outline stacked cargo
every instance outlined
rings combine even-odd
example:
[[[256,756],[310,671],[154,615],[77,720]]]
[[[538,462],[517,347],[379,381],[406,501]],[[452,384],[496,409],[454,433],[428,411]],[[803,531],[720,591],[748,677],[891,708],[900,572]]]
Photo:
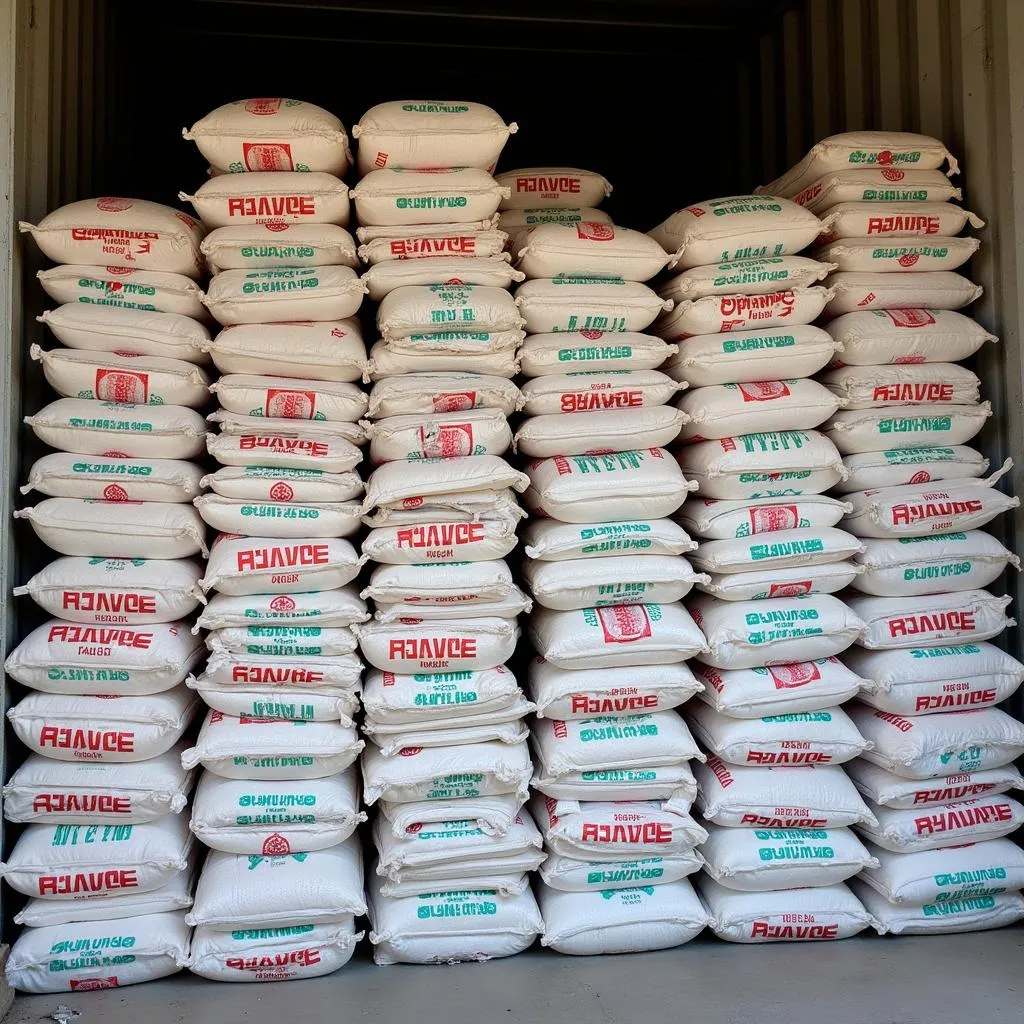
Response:
[[[538,606],[530,620],[530,637],[538,655],[529,668],[530,693],[539,710],[532,737],[537,759],[532,807],[549,851],[538,896],[546,925],[542,943],[566,954],[610,953],[680,946],[700,931],[708,920],[686,877],[702,865],[695,848],[706,834],[687,814],[695,792],[689,760],[699,754],[677,709],[698,687],[683,661],[704,647],[699,632],[680,602],[699,577],[682,555],[694,545],[671,519],[691,488],[662,446],[674,439],[686,417],[667,404],[679,387],[656,369],[674,349],[644,331],[667,305],[644,283],[662,269],[667,257],[658,244],[637,232],[600,221],[558,222],[550,214],[515,238],[514,248],[529,279],[516,293],[529,332],[523,351],[525,418],[514,439],[519,453],[531,458],[526,502],[536,519],[528,526],[524,578]],[[540,170],[515,174],[559,181],[562,170]],[[572,202],[566,189],[546,201]],[[605,187],[599,175],[580,173],[594,184]]]
[[[134,199],[85,200],[57,210],[31,229],[45,253],[63,265],[39,274],[47,294],[65,304],[41,317],[66,348],[31,350],[60,398],[26,420],[41,441],[58,450],[33,464],[25,491],[37,490],[48,498],[14,516],[28,519],[44,544],[61,555],[14,592],[29,595],[52,619],[31,633],[6,661],[7,676],[32,690],[7,713],[16,733],[32,752],[4,788],[6,819],[27,824],[2,869],[9,886],[31,898],[15,919],[29,927],[12,947],[9,969],[23,991],[64,991],[93,984],[132,984],[178,971],[188,951],[188,929],[181,912],[191,905],[196,861],[185,809],[193,778],[182,766],[180,741],[200,703],[183,682],[204,655],[189,620],[202,600],[202,568],[192,557],[206,552],[203,523],[189,502],[200,492],[201,468],[191,461],[202,453],[207,432],[199,408],[208,398],[202,343],[208,340],[199,286],[201,228],[176,210]],[[132,946],[137,955],[124,961],[70,954],[84,943],[91,949]]]
[[[1020,850],[1003,838],[1024,821],[1024,806],[1005,794],[1022,782],[1012,763],[1024,746],[1024,727],[995,706],[1015,692],[1024,677],[1024,667],[990,642],[1012,623],[1005,615],[1009,600],[986,591],[1017,559],[981,527],[1020,503],[994,487],[1002,473],[983,479],[987,462],[966,444],[980,431],[991,409],[979,400],[979,379],[959,363],[994,338],[958,311],[981,293],[969,280],[954,272],[978,250],[978,240],[958,236],[964,227],[982,222],[951,201],[961,196],[938,168],[955,162],[940,141],[915,134],[862,132],[825,139],[802,163],[767,189],[791,195],[821,215],[825,229],[818,257],[837,264],[826,329],[841,347],[829,370],[819,378],[843,404],[827,431],[843,455],[848,477],[838,488],[849,507],[843,526],[864,541],[849,605],[867,624],[862,639],[843,659],[866,687],[851,715],[870,745],[847,769],[878,819],[857,824],[879,865],[865,871],[856,889],[883,932],[905,933],[972,930],[1004,924],[1022,917]]]
[[[369,293],[379,304],[376,320],[380,340],[371,349],[369,423],[371,472],[366,489],[364,556],[375,564],[362,597],[373,599],[375,621],[357,629],[364,657],[372,667],[364,685],[365,731],[371,743],[363,757],[364,801],[379,807],[372,834],[377,857],[368,872],[375,961],[437,963],[512,955],[528,947],[542,928],[527,876],[543,859],[540,836],[524,806],[531,769],[524,718],[532,709],[507,663],[520,636],[516,616],[530,608],[504,559],[516,546],[516,525],[523,514],[515,497],[527,482],[504,458],[512,439],[507,417],[518,407],[519,393],[511,379],[517,371],[522,321],[507,288],[519,278],[503,252],[506,235],[495,229],[497,206],[506,193],[489,174],[511,130],[492,109],[472,102],[385,103],[366,112],[356,129],[362,178],[353,193]]]
[[[213,491],[195,502],[206,523],[219,531],[202,585],[212,596],[197,626],[206,629],[210,656],[203,673],[188,681],[210,708],[195,745],[183,754],[186,765],[205,767],[194,801],[191,829],[210,850],[187,921],[196,925],[189,967],[216,981],[267,981],[317,977],[345,965],[358,941],[354,921],[364,910],[361,850],[353,834],[361,820],[355,760],[362,746],[355,729],[362,667],[351,626],[369,616],[353,585],[362,562],[349,539],[360,527],[362,416],[367,398],[358,384],[366,358],[356,319],[364,290],[354,271],[355,243],[343,227],[348,218],[347,189],[339,178],[350,164],[347,137],[338,119],[317,107],[292,100],[248,100],[218,108],[188,132],[211,162],[215,175],[192,200],[211,232],[203,242],[213,273],[205,302],[223,329],[207,347],[223,376],[211,387],[221,407],[210,417],[222,430],[208,445],[220,468],[204,480]]]

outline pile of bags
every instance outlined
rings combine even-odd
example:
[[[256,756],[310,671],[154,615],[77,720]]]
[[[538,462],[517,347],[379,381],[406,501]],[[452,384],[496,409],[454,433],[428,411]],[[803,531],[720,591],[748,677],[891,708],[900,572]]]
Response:
[[[512,269],[504,249],[507,236],[496,227],[498,205],[510,193],[489,174],[511,130],[492,109],[476,103],[394,103],[372,107],[356,125],[361,179],[353,192],[367,289],[375,302],[379,338],[370,350],[368,421],[370,472],[365,499],[363,557],[374,564],[362,595],[374,604],[374,620],[355,629],[369,670],[364,686],[366,750],[362,765],[365,803],[378,809],[372,832],[376,858],[368,868],[371,935],[376,963],[439,963],[513,955],[530,946],[542,927],[527,875],[543,860],[541,836],[524,807],[532,768],[524,719],[533,709],[507,665],[520,635],[516,617],[530,608],[505,559],[517,545],[516,527],[523,514],[516,497],[528,481],[504,459],[513,439],[507,418],[519,405],[519,391],[511,380],[517,371],[523,321],[508,288],[523,275]]]
[[[30,596],[51,618],[28,635],[6,660],[5,673],[30,691],[7,712],[15,732],[31,752],[4,787],[4,817],[26,826],[0,870],[9,886],[30,898],[15,920],[27,926],[12,947],[7,973],[13,986],[25,992],[60,991],[149,980],[177,972],[188,954],[189,930],[182,912],[191,905],[197,855],[186,811],[194,773],[182,766],[183,736],[198,711],[200,699],[183,684],[205,653],[192,628],[202,592],[205,526],[190,502],[202,491],[202,468],[194,462],[205,450],[206,425],[198,409],[208,400],[203,344],[209,340],[199,286],[201,228],[196,221],[169,208],[134,199],[104,198],[73,203],[50,214],[31,230],[45,254],[62,264],[39,275],[47,294],[64,305],[41,316],[64,347],[31,350],[59,398],[25,420],[43,443],[57,450],[34,463],[25,489],[46,496],[40,503],[17,512],[58,557],[14,592]]]

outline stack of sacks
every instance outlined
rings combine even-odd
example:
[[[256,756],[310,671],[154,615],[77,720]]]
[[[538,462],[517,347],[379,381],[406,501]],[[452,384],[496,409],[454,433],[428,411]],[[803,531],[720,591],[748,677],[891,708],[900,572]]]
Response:
[[[612,192],[612,185],[600,174],[582,169],[561,167],[535,167],[505,171],[495,176],[499,186],[509,188],[510,195],[501,202],[498,225],[501,230],[512,236],[537,225],[550,223],[573,224],[584,222],[612,224],[611,216],[597,208]]]
[[[376,564],[362,597],[374,600],[375,622],[356,629],[370,671],[364,684],[365,732],[372,742],[363,757],[364,801],[380,806],[372,831],[376,857],[370,869],[369,900],[376,963],[440,963],[514,955],[531,945],[542,927],[527,875],[543,860],[541,836],[524,808],[531,768],[523,718],[533,709],[506,665],[519,635],[517,616],[531,605],[513,581],[505,556],[516,546],[516,524],[523,514],[514,495],[528,483],[503,457],[512,442],[507,416],[518,407],[519,392],[513,383],[523,325],[508,287],[521,277],[502,254],[506,236],[495,229],[497,205],[506,193],[489,174],[511,129],[490,109],[476,103],[386,103],[366,113],[357,127],[362,179],[353,193],[370,296],[381,303],[376,314],[380,338],[371,351],[368,436],[373,470],[366,485],[364,557]]]
[[[207,338],[197,284],[201,231],[195,221],[171,209],[138,200],[108,198],[78,202],[54,212],[31,230],[46,254],[65,265],[40,275],[48,292],[66,305],[41,317],[68,348],[33,352],[60,398],[27,420],[42,441],[59,451],[34,463],[25,490],[40,490],[48,499],[14,516],[28,519],[44,544],[61,555],[14,593],[30,595],[53,619],[32,632],[8,657],[7,676],[33,691],[7,712],[16,734],[33,751],[5,786],[5,817],[27,824],[2,871],[9,885],[32,898],[15,919],[29,927],[13,946],[8,969],[12,985],[28,992],[66,991],[98,984],[133,984],[177,972],[188,951],[188,931],[180,912],[191,904],[194,861],[184,810],[193,777],[181,766],[179,743],[199,704],[182,683],[204,654],[187,621],[202,601],[200,565],[191,557],[205,552],[203,523],[189,503],[200,490],[201,468],[191,462],[205,447],[205,422],[196,410],[208,397],[201,342]],[[130,964],[105,954],[67,957],[58,951],[82,945],[99,951],[134,944],[137,954]]]

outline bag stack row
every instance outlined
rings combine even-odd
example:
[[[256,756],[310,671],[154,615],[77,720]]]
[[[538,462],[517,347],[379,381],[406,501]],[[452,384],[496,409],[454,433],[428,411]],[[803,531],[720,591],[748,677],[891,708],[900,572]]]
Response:
[[[1,869],[8,886],[30,898],[14,919],[27,926],[12,948],[7,970],[14,986],[28,992],[66,991],[79,985],[130,983],[175,973],[188,954],[189,932],[183,913],[191,904],[198,854],[186,809],[195,774],[182,766],[183,738],[201,703],[184,681],[205,656],[202,642],[193,632],[206,552],[204,524],[190,502],[200,493],[207,424],[198,410],[209,400],[202,345],[209,340],[200,286],[202,227],[190,217],[150,202],[110,197],[73,203],[50,214],[30,229],[44,253],[61,265],[38,275],[48,295],[63,305],[40,316],[63,347],[31,350],[59,398],[25,420],[40,441],[57,451],[34,462],[25,489],[47,497],[14,515],[29,521],[44,546],[60,555],[14,593],[29,595],[50,619],[28,635],[6,660],[5,673],[28,690],[7,715],[30,754],[4,787],[5,818],[26,825]]]
[[[865,621],[865,633],[843,659],[866,686],[851,715],[870,745],[848,769],[877,820],[856,825],[877,862],[855,887],[882,932],[905,934],[971,931],[1012,923],[1023,916],[1021,851],[1005,837],[1024,821],[1024,806],[1006,794],[1023,783],[1012,763],[1024,749],[1024,726],[995,706],[1015,694],[1024,676],[1024,666],[992,643],[1012,622],[1005,614],[1011,599],[986,590],[1019,560],[982,527],[1020,503],[994,486],[1010,467],[986,478],[987,461],[968,445],[985,423],[991,407],[979,401],[979,378],[960,363],[995,339],[960,311],[980,296],[980,289],[956,272],[977,250],[980,242],[959,233],[982,222],[952,201],[961,197],[940,169],[957,165],[941,141],[924,136],[883,133],[855,133],[826,140],[769,189],[812,206],[826,226],[818,256],[837,265],[825,328],[841,347],[821,380],[844,404],[826,430],[844,456],[848,474],[840,495],[850,506],[842,525],[864,541],[849,606]],[[871,166],[854,172],[846,168],[853,156]]]

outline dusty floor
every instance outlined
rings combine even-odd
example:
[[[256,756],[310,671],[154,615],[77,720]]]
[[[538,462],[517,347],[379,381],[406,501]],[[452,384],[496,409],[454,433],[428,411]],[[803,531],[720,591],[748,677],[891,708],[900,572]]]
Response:
[[[485,964],[450,967],[374,967],[365,953],[337,974],[322,979],[263,986],[216,984],[186,974],[137,987],[76,995],[18,997],[7,1024],[47,1021],[61,1004],[80,1012],[74,1024],[317,1024],[359,1022],[370,1024],[697,1024],[1019,1024],[1024,1020],[1024,928],[972,935],[905,938],[861,937],[836,943],[738,946],[705,939],[665,952],[616,957],[571,958],[539,951]]]

